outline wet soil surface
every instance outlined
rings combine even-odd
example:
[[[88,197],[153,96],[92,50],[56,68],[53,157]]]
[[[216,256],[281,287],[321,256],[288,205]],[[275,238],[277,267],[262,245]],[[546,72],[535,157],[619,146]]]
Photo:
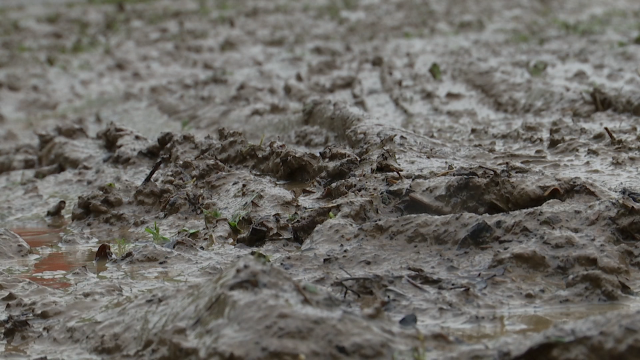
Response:
[[[326,1],[126,1],[4,1],[0,11],[0,299],[3,356],[11,358],[286,359],[362,358],[589,359],[639,358],[640,222],[639,141],[640,91],[640,5],[632,1],[499,1],[330,0]]]

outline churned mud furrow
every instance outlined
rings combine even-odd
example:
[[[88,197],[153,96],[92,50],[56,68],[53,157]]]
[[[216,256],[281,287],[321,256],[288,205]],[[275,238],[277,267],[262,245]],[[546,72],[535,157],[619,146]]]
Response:
[[[633,325],[639,318],[637,293],[640,288],[640,185],[637,178],[640,101],[640,40],[637,23],[640,7],[633,1],[504,1],[251,0],[107,1],[42,0],[30,2],[4,1],[0,6],[0,324],[0,349],[6,357],[145,359],[442,359],[637,358],[638,340]]]

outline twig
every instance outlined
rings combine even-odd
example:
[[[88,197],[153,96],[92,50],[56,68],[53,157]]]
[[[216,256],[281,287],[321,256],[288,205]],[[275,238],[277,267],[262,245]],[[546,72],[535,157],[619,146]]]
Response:
[[[343,278],[338,281],[342,282],[344,281],[361,280],[375,280],[371,277],[350,277],[346,278]]]
[[[410,277],[405,276],[405,279],[412,285],[420,290],[424,292],[427,292],[427,290],[423,287],[414,281],[409,278]]]
[[[338,267],[347,274],[347,275],[351,277],[352,275],[345,269],[344,268],[342,265],[339,265]]]
[[[617,143],[617,140],[613,133],[612,133],[608,127],[604,127],[604,129],[610,138],[610,139],[613,145]]]
[[[299,283],[295,282],[293,282],[297,290],[302,296],[307,304],[312,305],[313,305],[311,301],[309,299],[304,292],[304,291]]]
[[[341,281],[336,282],[343,287],[344,287],[345,291],[343,298],[344,299],[346,298],[348,291],[350,291],[354,293],[358,298],[361,298],[361,295],[356,291],[350,288],[345,284]]]
[[[494,175],[499,176],[500,176],[500,173],[496,170],[486,166],[480,165],[479,166],[480,168],[490,171],[494,173]]]
[[[149,182],[150,182],[155,172],[157,172],[164,161],[168,160],[168,156],[162,156],[154,165],[147,177],[144,179],[140,186],[143,186]]]

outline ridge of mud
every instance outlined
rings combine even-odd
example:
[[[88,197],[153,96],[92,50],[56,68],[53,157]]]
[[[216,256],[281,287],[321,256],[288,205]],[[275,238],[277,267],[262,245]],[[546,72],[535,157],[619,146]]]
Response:
[[[71,328],[64,328],[54,338],[70,336],[92,352],[108,357],[163,359],[170,358],[242,358],[265,359],[296,359],[302,356],[311,359],[331,357],[336,358],[385,358],[391,356],[395,348],[405,347],[413,341],[405,333],[403,337],[405,344],[397,343],[402,338],[382,326],[384,319],[367,319],[341,310],[338,300],[311,285],[304,286],[292,280],[281,270],[269,265],[264,265],[252,259],[245,259],[232,266],[217,278],[186,288],[148,294],[120,308],[101,314],[95,323],[77,325]],[[121,318],[128,318],[131,322],[123,323]]]

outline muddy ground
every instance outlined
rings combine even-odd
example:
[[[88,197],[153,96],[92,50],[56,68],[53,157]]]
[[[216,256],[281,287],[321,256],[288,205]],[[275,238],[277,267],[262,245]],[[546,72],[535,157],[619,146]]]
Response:
[[[636,1],[491,1],[329,0],[17,1],[4,0],[0,9],[0,296],[3,358],[295,359],[356,358],[435,359],[619,359],[640,357],[640,308],[636,293],[640,290],[640,199],[638,127],[640,112],[640,6]]]

